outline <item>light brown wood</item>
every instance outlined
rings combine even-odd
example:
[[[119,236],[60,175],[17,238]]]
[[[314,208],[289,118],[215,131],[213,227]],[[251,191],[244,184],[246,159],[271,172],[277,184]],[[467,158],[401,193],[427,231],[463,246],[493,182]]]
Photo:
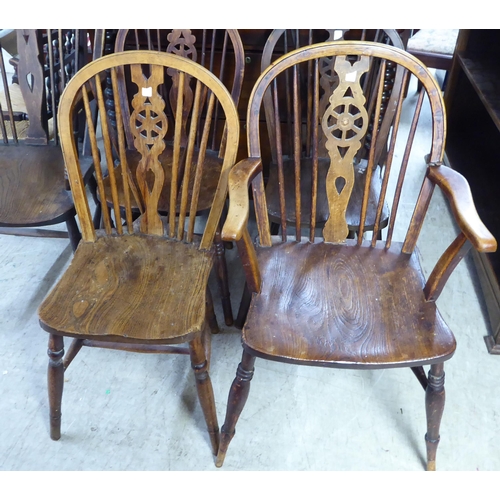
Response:
[[[326,145],[331,161],[326,180],[327,197],[329,205],[329,217],[326,222],[323,231],[325,241],[333,243],[344,242],[349,232],[346,216],[346,211],[354,184],[354,158],[361,145],[361,137],[366,133],[368,116],[364,106],[365,100],[360,87],[360,79],[370,66],[367,58],[363,57],[352,65],[341,55],[335,59],[334,69],[339,79],[339,83],[329,100],[330,104],[322,118],[322,128],[327,139]],[[352,112],[352,107],[358,111]]]
[[[52,439],[60,438],[60,413],[64,371],[82,347],[103,347],[128,351],[189,354],[201,407],[204,414],[213,454],[217,453],[219,432],[213,391],[208,370],[210,355],[210,335],[217,327],[208,287],[208,279],[219,251],[214,243],[227,193],[228,172],[235,162],[238,145],[239,126],[236,108],[230,93],[214,75],[196,63],[175,55],[150,51],[129,51],[102,57],[89,64],[70,80],[61,101],[59,115],[62,148],[70,182],[84,236],[69,267],[39,307],[40,326],[49,333],[49,398]],[[215,172],[207,222],[202,236],[186,233],[177,227],[176,207],[180,204],[184,221],[194,219],[198,208],[199,186],[207,163],[203,144],[196,159],[194,188],[182,186],[187,179],[180,174],[183,151],[181,136],[185,121],[183,101],[184,89],[189,81],[210,95],[205,107],[199,109],[187,133],[188,155],[194,157],[192,145],[199,132],[208,138],[212,122],[195,119],[217,104],[221,118],[227,122],[225,153],[219,157]],[[110,194],[109,212],[105,219],[105,229],[94,230],[87,192],[82,181],[82,168],[73,131],[75,116],[83,101],[100,196],[103,201]],[[130,105],[130,123],[136,151],[126,151],[125,124],[119,124],[115,130],[110,126],[102,85],[106,74],[112,75],[106,96],[115,103],[116,118],[125,120],[124,105],[119,96],[118,74],[131,74],[135,90]],[[177,107],[170,122],[167,118],[160,88],[173,78],[177,81]],[[160,201],[165,185],[166,171],[171,185],[168,216],[161,215]],[[132,201],[126,193],[130,190],[140,195],[143,214],[132,223]],[[102,138],[97,136],[91,110],[93,101],[97,103]],[[160,163],[170,129],[173,142],[168,162]],[[64,360],[63,336],[75,338]],[[106,187],[103,178],[104,166],[109,168]],[[188,347],[164,347],[188,342]],[[183,200],[178,202],[178,191],[183,192]],[[127,221],[126,225],[121,222],[122,210]]]
[[[195,333],[201,331],[205,320],[205,301],[206,285],[212,265],[213,253],[197,251],[197,245],[134,234],[119,236],[99,237],[95,243],[86,242],[81,244],[70,266],[38,310],[43,329],[68,336],[82,336],[88,339],[129,342],[181,343],[192,339]]]

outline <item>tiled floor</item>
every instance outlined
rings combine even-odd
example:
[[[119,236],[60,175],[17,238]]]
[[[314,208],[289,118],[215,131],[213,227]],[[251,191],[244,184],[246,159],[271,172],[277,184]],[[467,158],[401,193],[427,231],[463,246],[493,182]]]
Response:
[[[216,470],[195,390],[188,357],[137,354],[95,349],[82,350],[66,374],[63,402],[62,440],[55,442],[49,439],[46,380],[47,356],[47,334],[38,326],[37,306],[71,260],[72,254],[67,240],[0,236],[0,470]],[[370,371],[334,370],[279,364],[258,359],[247,405],[243,412],[222,470],[357,470],[423,470],[425,425],[424,392],[409,369]],[[500,357],[488,355],[483,338],[490,330],[472,261],[469,256],[454,272],[437,304],[458,339],[457,355],[445,365],[447,397],[438,456],[438,470],[500,470],[498,432],[500,425],[500,399],[497,393],[500,368]],[[227,394],[241,355],[239,331],[223,326],[221,334],[214,336],[211,371],[220,425],[225,415]],[[435,193],[420,240],[423,270],[428,274],[440,254],[457,233],[442,195]],[[228,250],[232,283],[232,299],[236,311],[240,295],[242,274],[236,249]],[[407,196],[416,195],[424,166],[422,155],[413,158]],[[411,89],[405,106],[410,110],[416,99]],[[222,325],[220,306],[216,300],[218,319]]]

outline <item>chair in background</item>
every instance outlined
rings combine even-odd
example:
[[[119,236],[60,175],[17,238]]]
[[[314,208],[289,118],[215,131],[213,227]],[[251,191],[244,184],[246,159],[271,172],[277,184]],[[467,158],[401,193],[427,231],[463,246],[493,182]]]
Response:
[[[269,212],[272,222],[271,232],[276,235],[280,225],[285,232],[287,226],[307,227],[310,214],[310,185],[302,181],[300,196],[303,209],[300,221],[296,221],[292,211],[284,222],[280,220],[278,185],[280,181],[279,172],[282,168],[284,175],[282,181],[293,187],[295,176],[309,171],[312,158],[312,152],[310,127],[315,126],[312,120],[312,84],[310,68],[303,68],[298,78],[298,89],[301,99],[298,124],[294,120],[294,111],[291,106],[293,88],[291,72],[285,73],[279,83],[282,87],[279,118],[275,116],[274,106],[270,91],[265,94],[265,112],[272,159],[269,169],[269,180],[266,186]],[[337,30],[333,29],[301,30],[275,29],[270,35],[263,51],[261,66],[262,72],[281,55],[314,43],[330,41],[341,41],[348,37],[388,44],[403,49],[403,44],[396,30]],[[379,116],[377,149],[375,167],[383,167],[385,157],[387,138],[401,90],[402,72],[396,73],[394,65],[389,64],[386,68],[384,93]],[[373,86],[378,68],[374,63],[363,79],[363,86],[370,114],[369,130],[356,157],[357,170],[356,177],[364,177],[366,169],[366,162],[371,145],[375,115]],[[320,98],[319,117],[329,105],[328,99],[339,83],[333,71],[334,58],[324,58],[320,64]],[[347,213],[347,218],[352,237],[359,228],[359,212],[362,193],[357,189],[351,198]],[[324,181],[328,164],[328,154],[323,140],[318,146],[319,166],[318,178],[320,192],[324,192]],[[276,149],[274,137],[275,133],[280,133],[287,139],[282,141],[283,153],[283,165],[277,165],[278,153]],[[316,224],[320,227],[326,220],[329,211],[324,204],[317,207]],[[374,211],[371,203],[364,231],[373,231]],[[285,204],[294,206],[296,193],[294,189],[286,189]],[[381,228],[385,227],[388,219],[387,210],[384,206]],[[380,188],[380,182],[373,185],[375,198]],[[277,121],[281,122],[280,131],[276,126]],[[354,183],[362,185],[363,179]]]
[[[172,53],[199,63],[219,78],[230,91],[234,102],[237,108],[240,97],[244,73],[244,52],[242,42],[237,30],[206,30],[172,29],[152,30],[138,29],[134,30],[122,29],[116,33],[115,53],[131,50],[147,49]],[[220,144],[224,149],[224,141],[220,140],[224,133],[225,121],[216,108],[213,115],[214,125],[211,136],[208,140],[205,158],[206,166],[203,170],[198,208],[200,215],[207,212],[213,201],[222,164],[221,153],[217,148]],[[226,325],[233,325],[233,315],[231,306],[224,246],[218,229],[216,236],[217,259],[215,273],[219,286]],[[125,133],[128,148],[127,154],[132,180],[140,157],[133,147],[133,135],[127,126]],[[159,210],[164,215],[168,214],[170,209],[170,179],[167,175],[159,203]],[[164,88],[163,95],[168,107],[175,110],[178,84],[174,75],[171,88]],[[172,158],[172,144],[167,144],[160,158],[166,172],[171,168]],[[183,116],[187,117],[193,104],[192,89],[185,87]],[[181,155],[185,154],[187,141],[186,122],[181,130]],[[119,80],[119,88],[123,98],[127,95],[127,83],[124,77]],[[111,205],[111,193],[109,189],[110,177],[104,180],[107,193],[107,204]],[[133,217],[139,216],[140,212],[138,205],[132,201]],[[110,117],[113,128],[115,119],[111,110]],[[178,189],[182,180],[183,171],[178,178]],[[196,159],[199,150],[195,147],[194,154]],[[174,208],[178,212],[180,208],[178,203]]]
[[[408,40],[407,47],[407,51],[422,61],[427,67],[446,71],[442,86],[443,91],[447,81],[448,72],[451,68],[459,31],[458,29],[419,29],[414,31]]]
[[[17,34],[18,57],[17,66],[19,84],[9,85],[5,63],[0,46],[0,68],[2,79],[4,99],[0,106],[0,132],[3,142],[0,146],[0,234],[69,238],[74,251],[81,237],[75,218],[76,213],[66,180],[62,154],[59,146],[57,112],[61,92],[77,70],[87,62],[87,54],[81,50],[82,43],[87,50],[87,32],[83,30],[36,30],[18,29]],[[66,222],[67,231],[54,231],[37,227],[57,224]],[[92,173],[87,164],[84,174],[84,182],[89,181]]]
[[[49,364],[48,375],[51,438],[56,440],[60,438],[61,408],[64,373],[82,346],[100,347],[141,352],[164,352],[189,354],[196,381],[197,390],[209,433],[213,452],[217,454],[219,434],[212,387],[208,371],[210,351],[210,329],[214,323],[214,314],[207,280],[215,257],[213,243],[226,198],[228,172],[235,162],[239,136],[239,124],[236,108],[229,92],[208,70],[190,60],[170,54],[148,51],[130,51],[102,57],[83,68],[69,83],[62,98],[59,110],[61,143],[83,238],[69,267],[39,308],[40,325],[49,333]],[[103,210],[104,229],[94,230],[87,193],[82,182],[82,171],[73,134],[74,114],[83,103],[100,199],[105,199],[103,171],[107,165],[114,165],[113,147],[117,146],[118,169],[109,168],[112,205],[110,212]],[[207,150],[206,139],[210,134],[216,108],[226,122],[225,144],[212,204],[203,234],[199,238],[193,233],[200,197],[200,183],[208,163],[204,161]],[[134,181],[141,198],[131,188],[125,131],[129,125],[139,159]],[[109,74],[116,122],[116,145],[109,127],[103,86]],[[176,105],[173,116],[168,113],[159,89],[176,80]],[[170,208],[168,217],[162,217],[157,209],[166,180],[171,179]],[[118,84],[121,71],[136,89],[131,100],[119,98]],[[172,160],[167,173],[160,159],[167,143],[172,144]],[[96,103],[103,141],[97,140],[91,103]],[[186,117],[184,102],[188,85],[193,91],[193,104]],[[141,209],[141,217],[132,221],[132,199]],[[63,336],[72,337],[73,341],[64,359]],[[180,182],[179,209],[177,217],[177,181],[184,166],[184,174]],[[130,123],[125,123],[125,108],[130,115]],[[182,138],[185,130],[187,142],[183,151]],[[120,220],[124,208],[126,224]],[[187,168],[194,161],[196,169]]]
[[[295,364],[352,369],[411,368],[424,389],[427,418],[427,470],[434,470],[440,423],[444,407],[444,362],[453,356],[457,343],[434,304],[453,270],[471,247],[480,252],[494,252],[498,244],[477,215],[467,181],[459,174],[443,165],[445,130],[445,115],[441,91],[427,68],[405,51],[369,42],[338,42],[320,44],[290,53],[265,70],[254,87],[248,110],[248,128],[249,158],[237,164],[231,172],[229,180],[230,207],[222,235],[223,239],[237,242],[252,297],[247,319],[242,332],[243,355],[229,394],[225,423],[222,427],[217,465],[222,465],[237,422],[248,396],[256,358]],[[308,237],[303,236],[297,228],[294,235],[271,236],[266,193],[263,180],[258,117],[269,88],[275,104],[279,101],[277,79],[288,69],[301,65],[310,68],[313,83],[312,114],[321,127],[311,127],[312,160],[309,174],[313,209],[310,213]],[[404,82],[411,73],[422,82],[423,90],[419,97],[410,130],[405,133],[399,128],[403,99],[399,99],[389,140],[389,148],[380,192],[377,200],[373,236],[368,240],[363,238],[376,151],[370,149],[360,212],[360,227],[357,239],[346,239],[349,233],[346,212],[356,181],[354,159],[368,130],[369,114],[360,81],[375,60],[381,62],[376,85],[375,124],[380,113],[386,65],[390,62],[404,69]],[[439,259],[426,281],[420,266],[416,245],[435,185],[441,189],[449,202],[460,232]],[[418,130],[418,122],[424,98],[429,100],[432,117],[432,134],[429,160],[412,216],[398,209],[410,153]],[[339,81],[326,110],[320,115],[321,60],[335,57],[334,71]],[[320,134],[324,134],[330,162],[326,179],[326,193],[319,192],[317,146]],[[386,240],[376,239],[384,201],[390,189],[392,201]],[[259,234],[255,247],[248,228],[250,205],[248,189],[251,184]],[[329,213],[320,238],[316,233],[316,206],[325,195]],[[302,205],[298,196],[296,207],[280,206],[280,219],[287,220],[287,210],[294,210],[296,221],[302,216]],[[297,88],[300,70],[293,70],[293,84]],[[280,199],[285,199],[286,183],[280,183]],[[299,110],[298,92],[292,100],[293,109]],[[424,371],[425,365],[430,365],[428,377]],[[278,145],[278,165],[281,153]]]

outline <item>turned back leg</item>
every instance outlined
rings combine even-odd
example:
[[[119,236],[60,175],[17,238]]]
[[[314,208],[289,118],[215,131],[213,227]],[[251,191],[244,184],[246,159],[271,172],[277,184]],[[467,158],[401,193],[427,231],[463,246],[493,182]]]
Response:
[[[63,364],[64,346],[64,341],[62,336],[50,334],[48,348],[49,363],[48,368],[48,386],[49,404],[50,426],[50,435],[51,439],[56,440],[60,439],[61,433],[61,407],[64,379],[64,368]]]

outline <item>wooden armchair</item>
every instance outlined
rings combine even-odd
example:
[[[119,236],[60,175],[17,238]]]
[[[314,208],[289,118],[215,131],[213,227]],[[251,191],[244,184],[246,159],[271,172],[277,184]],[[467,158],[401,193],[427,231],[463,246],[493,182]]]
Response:
[[[222,465],[238,419],[248,396],[256,357],[287,363],[350,369],[411,368],[424,388],[427,414],[427,470],[434,470],[444,401],[444,362],[453,356],[456,345],[455,338],[438,311],[435,302],[453,270],[471,247],[481,252],[495,252],[497,243],[478,217],[467,182],[461,175],[442,165],[446,125],[441,91],[427,68],[414,57],[399,49],[369,42],[339,42],[320,44],[291,52],[278,60],[261,75],[252,92],[248,113],[249,158],[237,164],[231,172],[229,180],[230,208],[223,230],[223,239],[237,242],[251,296],[251,304],[242,334],[243,355],[230,391],[225,422],[222,428],[217,465]],[[326,182],[326,202],[330,212],[321,234],[316,233],[316,205],[320,203],[317,148],[319,131],[316,126],[311,129],[313,150],[310,170],[299,178],[309,177],[313,204],[307,234],[295,227],[292,234],[271,236],[266,193],[263,182],[258,120],[267,88],[271,90],[274,102],[278,101],[276,80],[286,69],[310,64],[313,86],[312,113],[321,124],[330,161]],[[383,75],[387,64],[391,62],[404,69],[404,80],[411,72],[423,85],[409,133],[399,129],[403,100],[399,100],[389,141],[389,149],[371,238],[363,237],[374,161],[374,149],[370,152],[360,212],[360,230],[356,239],[346,239],[349,233],[346,213],[355,182],[354,158],[362,143],[369,120],[360,80],[376,59],[382,67],[378,75],[375,110],[379,114],[384,87]],[[460,232],[439,259],[429,277],[425,279],[419,263],[416,244],[435,185],[441,189],[449,202]],[[429,161],[413,214],[405,220],[406,211],[397,212],[424,97],[429,100],[432,118],[432,134]],[[319,116],[319,85],[321,59],[335,56],[335,72],[340,80],[323,115]],[[385,197],[391,201],[391,214],[385,240],[376,239]],[[248,186],[252,188],[258,234],[255,246],[248,227],[250,208]],[[280,205],[280,218],[286,220],[288,210],[293,210],[298,221],[302,213],[301,200],[298,196],[294,207]],[[286,184],[281,183],[280,199],[284,200]],[[424,374],[425,365],[430,365],[429,376]]]
[[[210,352],[210,330],[215,324],[208,282],[215,255],[213,243],[226,198],[228,172],[235,162],[239,136],[239,124],[236,108],[230,94],[215,76],[197,63],[175,55],[150,51],[131,51],[102,57],[88,65],[71,80],[62,97],[59,112],[62,148],[83,236],[70,266],[39,308],[40,325],[49,333],[49,360],[48,380],[52,439],[59,439],[64,372],[83,345],[143,352],[164,352],[189,354],[213,452],[217,454],[219,433],[208,367]],[[74,111],[83,103],[100,199],[105,199],[104,166],[114,164],[113,139],[108,123],[103,83],[109,75],[117,125],[118,169],[109,168],[112,205],[110,212],[103,210],[104,229],[94,229],[73,132]],[[204,160],[216,108],[226,122],[226,139],[212,204],[203,234],[197,238],[194,229],[200,196],[200,187],[206,165]],[[136,89],[130,104],[130,126],[139,160],[135,177],[140,199],[131,187],[124,118],[129,101],[119,98],[118,72],[125,72]],[[158,206],[167,176],[159,159],[168,142],[172,144],[172,160],[168,174],[171,184],[169,217],[160,216]],[[166,103],[160,93],[161,88],[174,78],[177,82],[175,115],[168,117],[165,111]],[[188,86],[193,89],[193,105],[189,110],[185,155],[182,154],[182,135],[186,121],[183,116],[185,92]],[[199,136],[196,170],[185,169],[177,196],[177,184],[182,166],[191,163]],[[103,140],[98,140],[91,103],[96,103]],[[74,339],[64,360],[63,335]],[[141,217],[132,221],[132,199],[141,209]],[[125,224],[121,220],[122,206],[125,212]]]
[[[0,106],[0,134],[3,142],[0,146],[0,233],[28,236],[69,237],[74,251],[82,237],[75,219],[76,214],[65,176],[63,157],[59,146],[57,112],[61,92],[78,68],[86,63],[86,54],[79,53],[83,38],[87,43],[86,30],[36,30],[18,29],[17,34],[18,62],[17,67],[19,84],[9,85],[5,63],[0,51],[0,70],[2,77],[4,99]],[[67,232],[42,229],[38,227],[56,224],[66,222]],[[85,166],[84,183],[92,177],[89,165]]]
[[[138,29],[134,30],[122,29],[117,32],[115,44],[115,53],[131,50],[145,49],[172,53],[199,63],[219,78],[230,91],[235,105],[238,106],[244,75],[244,52],[242,42],[237,30],[208,30],[170,29],[154,30]],[[212,205],[222,164],[225,125],[224,118],[216,107],[213,116],[214,123],[205,154],[206,168],[203,169],[198,206],[199,216],[207,212]],[[216,268],[216,276],[219,286],[226,325],[233,325],[233,318],[228,281],[227,269],[224,253],[224,246],[218,229],[216,236],[217,255]],[[172,164],[173,152],[172,144],[167,143],[159,159],[166,172],[165,182],[159,202],[159,211],[166,216],[170,209],[170,178],[168,174]],[[125,134],[127,145],[127,159],[133,182],[140,156],[134,147],[132,130],[126,125]],[[185,89],[183,115],[185,123],[181,131],[181,156],[185,156],[187,142],[186,121],[193,103],[193,92],[188,85]],[[167,105],[167,113],[172,113],[176,106],[178,81],[173,77],[171,86],[163,88],[163,95]],[[128,98],[127,81],[123,74],[119,81],[119,91],[123,99]],[[111,190],[109,189],[110,177],[105,177],[104,184],[106,189],[108,207],[112,204]],[[132,199],[132,209],[134,218],[140,214],[140,209],[136,202]],[[199,147],[196,145],[190,170],[195,168]],[[115,129],[115,118],[111,109],[109,114],[111,126]],[[184,171],[182,167],[177,181],[179,189]],[[124,108],[125,124],[129,123],[128,109]],[[178,202],[175,208],[177,214],[181,208]],[[119,192],[120,200],[124,196]]]

